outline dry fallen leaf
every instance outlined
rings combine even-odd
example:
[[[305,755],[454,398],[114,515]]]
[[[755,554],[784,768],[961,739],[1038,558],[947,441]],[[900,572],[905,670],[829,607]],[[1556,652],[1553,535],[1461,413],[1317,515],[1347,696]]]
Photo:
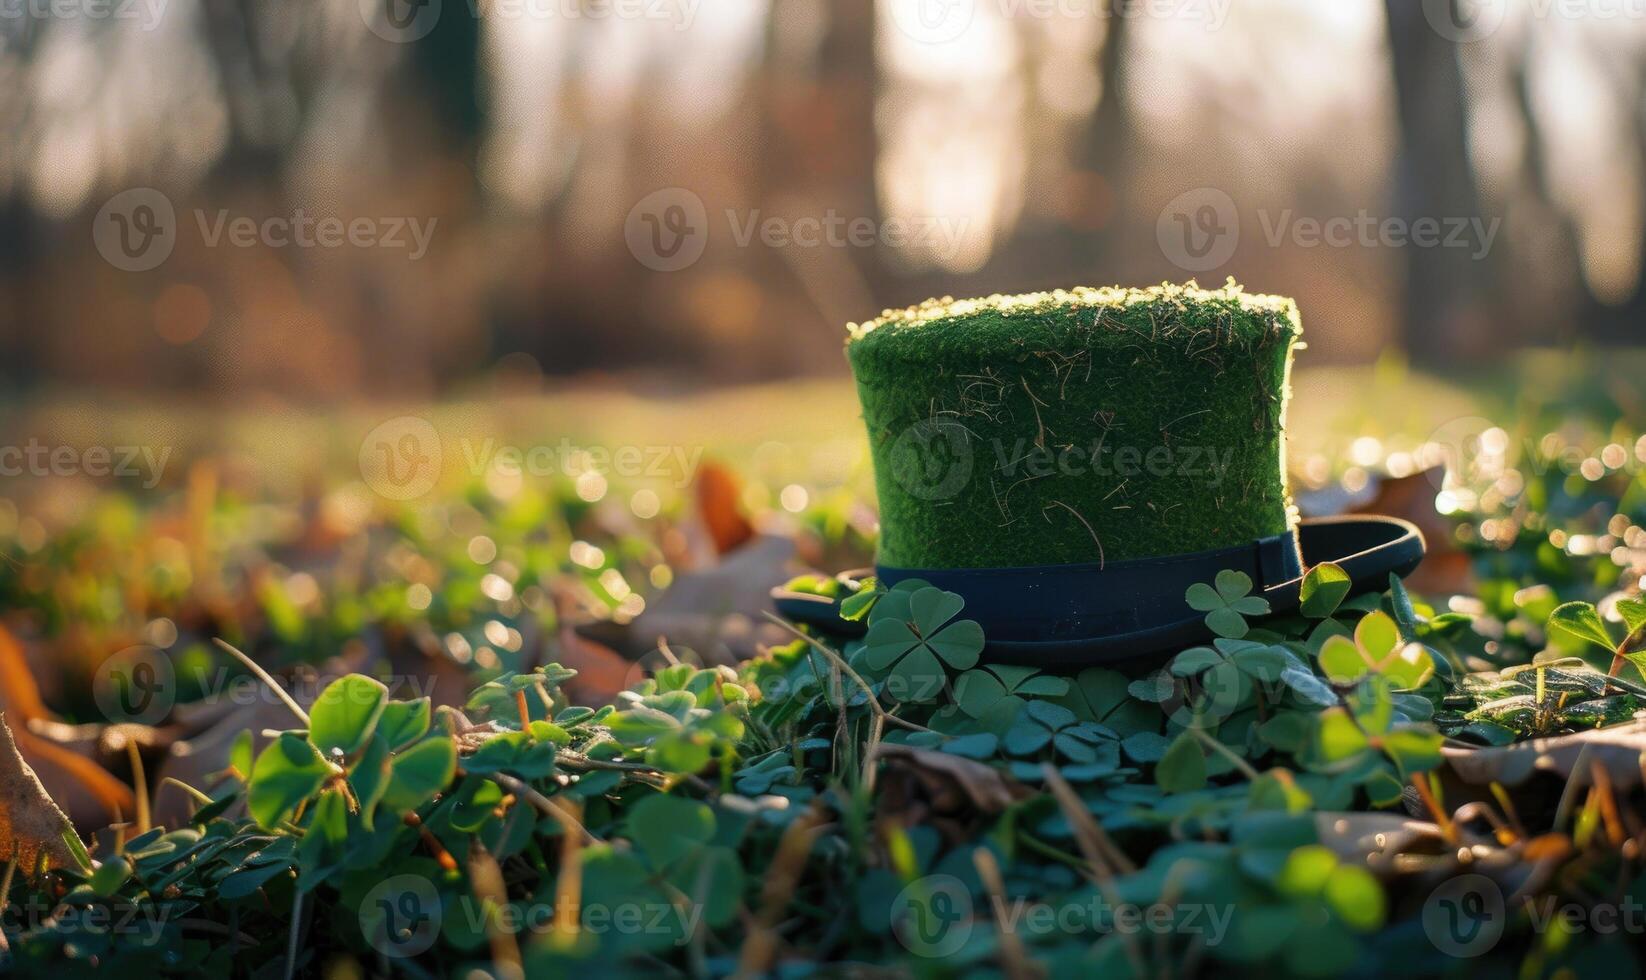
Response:
[[[968,823],[982,815],[995,815],[1029,794],[1029,790],[992,766],[948,753],[883,741],[874,750],[874,758],[887,760],[886,775],[881,783],[881,798],[887,813],[906,826],[929,821],[941,828]]]
[[[724,555],[737,549],[754,536],[754,529],[742,512],[740,481],[730,469],[711,460],[701,463],[694,486],[698,513],[712,541],[717,554]]]
[[[1579,766],[1595,762],[1605,767],[1615,789],[1628,790],[1639,784],[1642,778],[1642,756],[1646,754],[1646,733],[1637,724],[1518,743],[1502,747],[1476,748],[1447,745],[1442,750],[1447,768],[1465,783],[1480,786],[1495,782],[1511,787],[1520,785],[1537,773],[1549,773],[1565,782]]]
[[[46,707],[21,644],[4,626],[0,626],[0,710],[15,724],[14,741],[18,751],[49,792],[50,797],[81,826],[89,830],[134,812],[133,791],[97,762],[101,725],[72,726],[61,723]]]
[[[90,862],[83,844],[65,815],[50,798],[33,771],[19,754],[12,732],[0,713],[0,862],[16,860],[21,868],[34,869],[43,861],[47,867],[89,870]]]

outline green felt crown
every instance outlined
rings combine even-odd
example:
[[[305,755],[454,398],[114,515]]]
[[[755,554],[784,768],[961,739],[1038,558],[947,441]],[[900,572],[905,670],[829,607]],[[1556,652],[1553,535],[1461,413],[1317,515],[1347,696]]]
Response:
[[[851,327],[847,347],[871,443],[881,514],[880,563],[891,567],[942,569],[1117,561],[1230,547],[1286,532],[1295,518],[1285,480],[1284,424],[1292,352],[1302,332],[1296,305],[1288,298],[1246,294],[1234,281],[1218,291],[1170,284],[1147,289],[1089,288],[971,300],[934,300]]]

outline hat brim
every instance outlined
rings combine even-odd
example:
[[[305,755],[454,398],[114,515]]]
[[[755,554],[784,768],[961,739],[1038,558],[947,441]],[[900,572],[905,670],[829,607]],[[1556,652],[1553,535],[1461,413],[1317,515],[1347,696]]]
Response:
[[[1221,568],[1234,567],[1248,573],[1273,614],[1298,608],[1303,578],[1291,561],[1277,569],[1271,539],[1252,548],[1133,562],[1021,569],[906,570],[888,569],[848,571],[838,576],[847,583],[877,573],[887,582],[917,577],[966,597],[974,614],[980,604],[1010,605],[1014,624],[1035,621],[1077,633],[1043,638],[1012,637],[1010,628],[990,633],[989,611],[978,616],[988,637],[984,657],[988,662],[1072,669],[1134,660],[1207,642],[1213,635],[1202,614],[1189,609],[1181,597],[1186,584],[1210,581]],[[1330,562],[1342,568],[1351,580],[1350,596],[1386,589],[1391,575],[1403,577],[1414,571],[1425,555],[1425,542],[1417,526],[1398,518],[1359,515],[1303,520],[1295,535],[1303,569]],[[780,615],[846,637],[862,635],[865,625],[839,619],[837,600],[775,588],[771,594]],[[1096,607],[1095,594],[1124,611],[1130,621],[1124,629],[1091,628],[1106,615],[1088,616],[1084,607]],[[1154,604],[1132,601],[1147,594]]]

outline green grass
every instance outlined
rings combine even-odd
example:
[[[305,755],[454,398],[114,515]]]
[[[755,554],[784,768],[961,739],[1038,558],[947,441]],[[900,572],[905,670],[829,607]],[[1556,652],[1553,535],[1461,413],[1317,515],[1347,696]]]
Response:
[[[927,304],[854,328],[849,348],[876,468],[882,523],[880,562],[902,568],[1024,566],[1123,560],[1231,547],[1285,532],[1291,522],[1283,437],[1290,355],[1302,329],[1290,300],[1245,294],[1232,284],[1219,292],[1167,285],[1149,290],[1088,290]]]

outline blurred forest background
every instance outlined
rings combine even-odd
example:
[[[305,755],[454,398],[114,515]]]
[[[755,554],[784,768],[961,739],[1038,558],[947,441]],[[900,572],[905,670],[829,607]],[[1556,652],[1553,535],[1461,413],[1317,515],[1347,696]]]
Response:
[[[1158,242],[1174,199],[1210,187],[1234,201],[1243,231],[1229,260],[1196,276],[1296,296],[1305,312],[1313,365],[1365,362],[1398,345],[1418,364],[1454,369],[1520,347],[1639,341],[1646,311],[1646,5],[1474,0],[1087,0],[434,0],[18,0],[0,21],[0,376],[13,399],[51,388],[217,402],[254,396],[310,403],[361,396],[435,397],[503,386],[531,391],[591,373],[669,388],[844,372],[843,324],[930,296],[1190,278]],[[434,221],[427,255],[380,247],[210,246],[201,220],[292,215]],[[177,206],[176,249],[153,271],[130,272],[102,259],[90,230],[114,194],[155,187]],[[1267,230],[1283,219],[1357,217],[1499,223],[1490,248],[1423,248],[1372,241],[1317,247]],[[710,230],[702,258],[675,272],[649,267],[626,240],[638,202],[671,187],[702,200]],[[754,220],[834,216],[950,228],[956,234],[847,247],[739,243],[735,228]]]

